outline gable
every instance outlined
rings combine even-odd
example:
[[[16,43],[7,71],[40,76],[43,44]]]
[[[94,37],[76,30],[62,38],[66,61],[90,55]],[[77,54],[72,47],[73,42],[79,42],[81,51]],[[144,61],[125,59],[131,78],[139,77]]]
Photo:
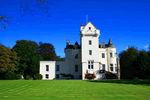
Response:
[[[82,31],[84,31],[88,33],[91,33],[96,31],[96,27],[89,21],[84,27]]]

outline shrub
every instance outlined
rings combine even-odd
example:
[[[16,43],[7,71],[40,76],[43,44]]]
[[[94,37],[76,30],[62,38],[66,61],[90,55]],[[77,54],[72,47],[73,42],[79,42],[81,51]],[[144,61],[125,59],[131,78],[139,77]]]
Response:
[[[15,80],[18,79],[16,80],[21,79],[21,75],[19,74],[17,74],[13,72],[9,72],[5,74],[3,79],[10,80]]]
[[[32,78],[30,77],[32,76],[28,75],[26,76],[26,80],[28,80]]]
[[[34,75],[33,79],[36,80],[41,80],[43,76],[40,74],[38,73]]]
[[[85,76],[85,78],[89,79],[93,79],[97,77],[96,76],[93,72],[93,74],[88,73],[88,71],[87,69]]]
[[[53,78],[53,80],[58,80],[55,78]]]
[[[138,77],[135,77],[134,80],[138,80]]]

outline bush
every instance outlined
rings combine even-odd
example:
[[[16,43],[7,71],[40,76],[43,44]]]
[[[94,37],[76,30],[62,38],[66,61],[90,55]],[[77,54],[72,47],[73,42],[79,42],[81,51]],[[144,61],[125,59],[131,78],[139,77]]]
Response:
[[[56,80],[56,78],[53,78],[53,80]]]
[[[25,79],[27,80],[31,79],[31,76],[29,75],[27,75]]]
[[[18,79],[16,80],[21,79],[21,75],[19,74],[17,74],[13,72],[9,72],[5,74],[3,79],[10,80],[15,80]]]
[[[41,80],[43,76],[40,74],[38,73],[34,75],[33,79],[36,80]]]
[[[134,80],[138,80],[138,77],[135,77]]]

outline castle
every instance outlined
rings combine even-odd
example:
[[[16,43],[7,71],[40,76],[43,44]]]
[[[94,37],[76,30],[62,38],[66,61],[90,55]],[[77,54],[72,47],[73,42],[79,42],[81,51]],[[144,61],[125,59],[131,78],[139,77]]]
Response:
[[[95,73],[96,77],[95,80],[105,79],[106,77],[105,73],[99,73],[100,70],[104,70],[112,73],[117,75],[117,78],[120,79],[120,71],[117,71],[120,69],[119,58],[117,55],[116,48],[112,43],[111,38],[108,43],[109,44],[104,44],[103,40],[100,45],[99,42],[100,30],[96,29],[96,27],[89,21],[84,27],[83,23],[80,28],[80,37],[81,45],[79,45],[76,41],[75,45],[72,45],[70,44],[68,39],[67,38],[67,42],[65,50],[64,49],[65,55],[65,61],[40,61],[40,74],[44,75],[43,76],[43,79],[47,79],[50,80],[55,78],[58,79],[66,79],[68,74],[72,75],[73,76],[68,78],[73,79],[80,79],[85,80],[85,74],[88,69],[89,74],[90,73]]]

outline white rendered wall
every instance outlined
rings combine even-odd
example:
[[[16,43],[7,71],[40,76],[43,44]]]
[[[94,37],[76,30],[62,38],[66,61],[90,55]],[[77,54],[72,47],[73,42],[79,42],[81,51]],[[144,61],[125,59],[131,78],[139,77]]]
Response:
[[[107,52],[105,48],[100,48],[99,50],[99,54],[101,56],[99,56],[101,64],[102,62],[101,67],[101,71],[102,69],[102,64],[105,64],[105,70],[108,71],[107,64],[107,58],[108,60],[107,56]],[[106,54],[105,55],[105,58],[102,58],[102,53]]]
[[[56,61],[40,61],[40,74],[44,75],[43,76],[43,78],[41,79],[48,80],[53,80],[51,79],[55,78],[55,65]],[[49,71],[46,71],[46,65],[49,65]],[[49,78],[47,79],[45,74],[49,74]]]

